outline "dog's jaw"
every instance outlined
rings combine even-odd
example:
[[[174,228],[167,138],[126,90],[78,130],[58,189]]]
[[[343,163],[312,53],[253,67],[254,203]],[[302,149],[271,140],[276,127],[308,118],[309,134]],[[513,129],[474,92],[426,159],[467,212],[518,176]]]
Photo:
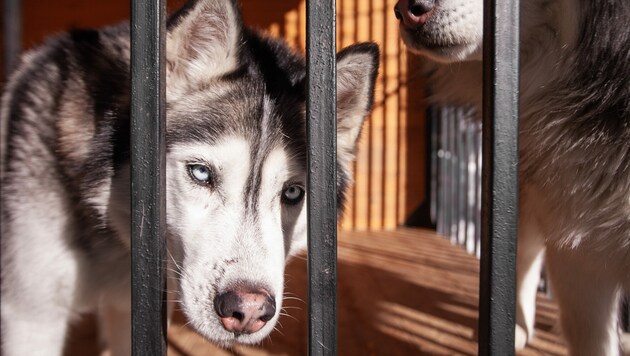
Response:
[[[403,41],[411,52],[425,56],[435,61],[446,63],[473,60],[481,60],[482,48],[483,8],[480,0],[473,1],[459,0],[437,2],[435,7],[427,18],[426,23],[414,26],[407,26],[404,21],[400,21],[400,31]]]
[[[434,44],[427,40],[423,41],[424,37],[416,32],[408,30],[401,25],[401,36],[409,51],[413,53],[427,57],[436,62],[445,63],[449,63],[465,61],[481,60],[482,54],[482,46],[478,43],[456,43]]]

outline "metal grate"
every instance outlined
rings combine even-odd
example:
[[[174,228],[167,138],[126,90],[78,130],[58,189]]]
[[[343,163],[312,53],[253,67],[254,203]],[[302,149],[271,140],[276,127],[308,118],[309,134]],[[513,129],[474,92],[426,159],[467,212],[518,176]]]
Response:
[[[481,123],[473,117],[474,113],[462,108],[443,107],[430,107],[428,117],[431,146],[430,159],[431,165],[429,169],[431,176],[430,190],[431,194],[431,221],[436,222],[436,229],[438,233],[449,237],[452,242],[462,246],[470,253],[479,257],[480,249],[481,173]]]
[[[306,43],[307,55],[307,82],[308,90],[307,105],[308,175],[308,218],[309,330],[309,355],[336,355],[336,308],[337,220],[336,169],[336,66],[335,43],[335,0],[308,0],[307,5],[307,39]]]
[[[165,267],[165,186],[165,9],[165,0],[132,0],[131,5],[131,165],[131,205],[132,249],[131,253],[132,269],[132,355],[166,355],[166,311],[164,294],[166,290]]]
[[[470,177],[468,181],[451,181],[435,193],[456,210],[439,203],[433,206],[432,213],[438,220],[438,226],[470,249],[481,253],[482,264],[479,337],[479,354],[513,355],[514,295],[514,280],[516,240],[518,78],[518,2],[514,0],[486,0],[485,5],[486,16],[484,54],[485,68],[483,151],[483,213],[480,220],[476,215],[479,193],[476,189],[479,171],[470,172],[470,162],[481,160],[475,142],[479,132],[477,126],[455,120],[461,109],[449,109],[442,113],[443,126],[434,126],[432,140],[439,140],[446,148],[443,153],[448,160],[434,160],[433,165],[437,171]],[[133,302],[133,352],[137,355],[159,355],[165,353],[164,260],[164,101],[164,0],[141,1],[132,0],[132,152]],[[309,94],[307,108],[309,145],[309,268],[310,354],[336,354],[336,277],[335,54],[335,1],[311,1],[307,3],[307,59]],[[4,0],[4,70],[7,75],[20,47],[20,0]],[[480,250],[474,239],[477,221],[482,221],[483,241]]]
[[[518,149],[519,17],[519,2],[515,0],[486,0],[484,4],[483,103],[482,151],[483,159],[482,174],[481,255],[479,321],[479,355],[513,355],[514,350],[516,242],[518,178],[517,177]]]
[[[3,31],[4,35],[3,54],[3,71],[6,79],[14,66],[21,50],[22,34],[22,26],[21,19],[22,7],[21,0],[4,0],[3,17]]]

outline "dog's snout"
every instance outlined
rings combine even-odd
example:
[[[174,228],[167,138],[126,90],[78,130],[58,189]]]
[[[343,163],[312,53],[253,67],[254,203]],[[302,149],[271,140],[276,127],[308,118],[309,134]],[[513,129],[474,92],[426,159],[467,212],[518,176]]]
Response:
[[[435,0],[399,0],[397,4],[395,5],[394,10],[396,18],[402,21],[405,27],[412,29],[417,28],[425,24],[431,15],[435,6]]]
[[[270,320],[274,317],[276,310],[274,297],[265,290],[260,289],[256,290],[242,290],[238,289],[228,291],[215,297],[214,302],[215,310],[219,316],[222,324],[225,329],[236,334],[250,334],[258,331]]]

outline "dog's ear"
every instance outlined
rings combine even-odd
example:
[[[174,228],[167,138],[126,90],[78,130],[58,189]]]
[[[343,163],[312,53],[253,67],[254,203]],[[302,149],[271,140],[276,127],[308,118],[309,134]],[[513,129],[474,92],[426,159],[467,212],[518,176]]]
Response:
[[[167,75],[171,86],[185,85],[190,86],[198,85],[234,70],[238,64],[238,52],[242,38],[243,27],[238,5],[232,0],[191,0],[182,8],[171,16],[168,21],[167,28],[166,54],[167,60]]]
[[[372,108],[374,97],[374,87],[379,65],[379,50],[377,45],[373,43],[359,43],[343,49],[337,55],[337,154],[340,164],[344,165],[353,159],[357,141],[366,116]]]

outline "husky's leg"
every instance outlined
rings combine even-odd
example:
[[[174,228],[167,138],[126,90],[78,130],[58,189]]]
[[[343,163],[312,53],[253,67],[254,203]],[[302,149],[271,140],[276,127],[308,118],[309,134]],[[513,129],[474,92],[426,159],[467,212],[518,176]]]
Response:
[[[519,230],[517,254],[517,296],[515,338],[515,348],[519,350],[524,348],[528,341],[532,339],[534,333],[534,329],[536,305],[536,296],[542,267],[544,260],[544,241],[540,230],[536,222],[534,215],[526,205],[527,197],[521,197],[521,203],[519,221]]]
[[[124,356],[131,355],[131,306],[129,302],[129,305],[119,306],[106,305],[99,308],[99,318],[101,329],[101,334],[109,350],[111,356]]]
[[[47,308],[41,306],[35,307],[29,311],[25,310],[24,306],[19,306],[13,301],[2,300],[2,351],[4,356],[35,355],[62,355],[63,349],[65,343],[68,321],[71,316],[69,310],[51,306]]]
[[[2,300],[0,313],[2,322],[2,351],[4,356],[38,355],[62,355],[68,324],[75,311],[78,270],[76,257],[55,234],[55,226],[36,219],[35,221],[23,222],[20,229],[14,229],[18,224],[11,224],[11,235],[5,237],[2,261]]]
[[[549,246],[547,250],[547,263],[554,294],[558,301],[560,308],[563,333],[568,342],[570,354],[574,356],[589,355],[616,356],[620,354],[618,328],[618,318],[620,289],[614,277],[606,268],[606,263],[594,265],[589,263],[583,256],[584,251],[575,251],[559,250]]]

